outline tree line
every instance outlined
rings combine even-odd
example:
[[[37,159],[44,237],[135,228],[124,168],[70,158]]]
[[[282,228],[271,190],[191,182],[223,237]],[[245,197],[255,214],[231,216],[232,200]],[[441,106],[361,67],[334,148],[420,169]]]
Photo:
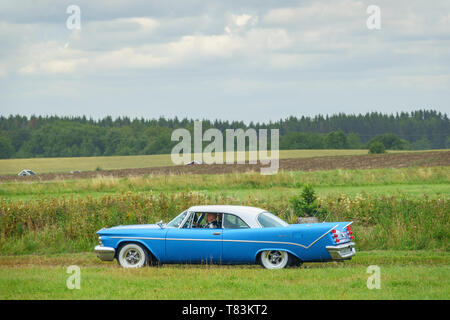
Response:
[[[109,116],[96,120],[85,117],[33,116],[11,115],[7,117],[0,116],[0,158],[63,157],[160,154],[170,153],[177,141],[170,141],[173,129],[184,128],[193,131],[194,119],[163,118],[153,119],[119,117],[114,119]],[[386,149],[431,149],[450,148],[450,123],[447,115],[433,110],[419,110],[408,113],[386,114],[375,112],[355,115],[351,114],[318,115],[314,117],[291,117],[265,123],[256,122],[245,123],[241,121],[202,120],[202,129],[217,128],[223,132],[227,129],[280,129],[280,149],[356,149],[367,148],[370,143],[376,141],[385,145]]]

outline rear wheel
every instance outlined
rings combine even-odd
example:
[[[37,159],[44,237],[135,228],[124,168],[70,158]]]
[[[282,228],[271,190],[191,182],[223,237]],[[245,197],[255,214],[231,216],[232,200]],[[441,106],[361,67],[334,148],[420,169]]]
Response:
[[[289,255],[289,259],[288,266],[293,267],[301,267],[303,263],[302,260],[301,260],[295,256],[294,256],[290,254]]]
[[[260,261],[262,266],[268,269],[281,269],[287,266],[289,261],[289,255],[287,252],[278,250],[266,250],[268,251],[263,251],[260,256]]]
[[[130,243],[121,247],[118,254],[117,259],[120,265],[125,268],[140,268],[148,263],[148,256],[147,252],[141,245],[134,243]]]

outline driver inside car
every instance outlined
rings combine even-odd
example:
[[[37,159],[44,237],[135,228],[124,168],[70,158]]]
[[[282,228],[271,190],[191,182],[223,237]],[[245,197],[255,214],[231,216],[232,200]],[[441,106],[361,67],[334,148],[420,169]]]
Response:
[[[207,216],[207,222],[204,228],[220,228],[220,226],[217,220],[217,214],[215,213],[208,213]]]

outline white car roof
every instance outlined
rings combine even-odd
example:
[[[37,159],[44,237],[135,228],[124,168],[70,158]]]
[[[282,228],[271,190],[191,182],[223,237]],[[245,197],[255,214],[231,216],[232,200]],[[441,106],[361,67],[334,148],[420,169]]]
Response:
[[[28,173],[26,174],[35,173],[33,171],[28,169],[25,169],[21,171],[17,174],[20,175],[23,173]]]
[[[246,206],[224,205],[205,205],[201,206],[194,206],[189,208],[188,211],[193,212],[218,213],[225,213],[234,214],[239,217],[252,228],[257,228],[261,227],[257,220],[258,215],[263,212],[267,212],[268,211],[260,208]]]

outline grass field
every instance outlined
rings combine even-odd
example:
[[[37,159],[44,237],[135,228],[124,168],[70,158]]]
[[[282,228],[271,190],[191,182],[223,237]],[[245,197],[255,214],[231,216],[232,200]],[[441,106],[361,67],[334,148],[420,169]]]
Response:
[[[265,176],[255,173],[149,175],[122,177],[101,176],[84,179],[60,179],[45,181],[12,181],[0,183],[0,299],[450,299],[450,214],[449,200],[450,190],[450,167],[414,167],[355,170],[301,171],[282,171],[275,175]],[[212,204],[221,203],[259,206],[276,213],[289,222],[296,221],[290,206],[291,198],[299,195],[305,183],[312,185],[317,192],[321,204],[330,212],[329,221],[353,221],[358,253],[353,260],[340,263],[306,264],[300,268],[270,271],[254,266],[167,265],[162,267],[125,270],[112,263],[100,262],[91,251],[97,242],[95,231],[102,227],[121,224],[153,223],[162,219],[166,221],[185,208],[195,204]],[[99,165],[102,169],[131,167],[133,160],[138,168],[143,166],[138,157],[111,157],[100,163],[93,161],[86,168],[92,170]],[[69,290],[66,286],[67,275],[66,268],[70,265],[81,266],[81,290]],[[378,265],[381,269],[381,290],[369,290],[366,285],[368,265]],[[69,159],[67,163],[52,163],[47,159],[32,159],[46,165],[48,170],[73,170],[67,165],[81,159]],[[144,156],[156,160],[148,165],[167,165],[163,156]],[[298,157],[313,154],[295,151]]]
[[[450,266],[450,254],[438,251],[371,251],[361,252],[351,261],[324,264],[310,263],[299,268],[271,271],[255,266],[170,265],[159,267],[148,267],[136,270],[128,270],[119,268],[116,263],[100,262],[93,253],[67,254],[41,257],[41,256],[0,257],[0,299],[450,299]],[[69,290],[66,286],[68,275],[65,271],[69,265],[78,265],[81,269],[81,278],[80,289]],[[376,265],[380,267],[381,288],[369,290],[366,285],[369,275],[366,268],[370,265]]]
[[[263,176],[258,173],[234,174],[200,175],[145,176],[120,178],[101,176],[91,179],[39,181],[27,182],[8,182],[0,184],[0,197],[9,200],[24,200],[39,199],[45,197],[100,197],[131,192],[135,193],[158,192],[170,193],[174,192],[195,191],[211,196],[225,195],[244,200],[251,196],[259,198],[271,197],[272,198],[289,197],[299,193],[304,184],[310,184],[314,186],[320,196],[338,193],[354,196],[360,193],[366,193],[382,195],[402,194],[412,198],[425,194],[430,197],[448,198],[450,194],[450,167],[431,167],[429,168],[395,168],[360,170],[339,170],[304,172],[299,171],[281,172],[276,175]]]
[[[39,173],[66,173],[74,170],[85,171],[95,171],[98,167],[103,170],[122,169],[143,168],[169,166],[173,165],[170,154],[164,154],[162,155],[124,156],[94,157],[62,158],[43,158],[21,159],[4,159],[0,160],[0,175],[13,175],[18,173],[24,169],[29,169]],[[363,155],[369,152],[366,150],[280,150],[280,159],[293,158],[305,158],[323,156],[356,155]],[[393,153],[406,151],[388,151]]]

